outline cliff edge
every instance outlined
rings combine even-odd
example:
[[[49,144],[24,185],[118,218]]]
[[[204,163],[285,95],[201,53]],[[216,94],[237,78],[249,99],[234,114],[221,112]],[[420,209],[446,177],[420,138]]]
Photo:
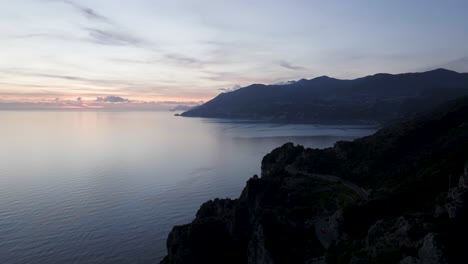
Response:
[[[203,203],[192,223],[174,227],[167,240],[168,255],[162,260],[162,264],[207,263],[247,263],[251,264],[270,263],[459,263],[468,257],[468,213],[468,98],[463,98],[415,119],[387,127],[370,136],[350,142],[337,142],[334,147],[323,149],[308,149],[288,143],[266,155],[262,162],[262,174],[251,178],[238,199],[217,199]]]

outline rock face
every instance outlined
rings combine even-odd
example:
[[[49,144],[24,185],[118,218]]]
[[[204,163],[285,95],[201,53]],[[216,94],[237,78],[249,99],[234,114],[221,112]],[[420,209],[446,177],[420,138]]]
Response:
[[[183,113],[182,116],[197,117],[232,118],[270,120],[284,122],[354,123],[358,122],[373,123],[382,123],[399,118],[411,116],[415,113],[427,110],[439,104],[461,96],[468,95],[468,74],[464,74],[442,69],[420,73],[393,74],[378,74],[352,80],[341,80],[323,76],[309,80],[303,79],[296,82],[279,85],[271,85],[255,84],[227,93],[223,93],[206,103]]]
[[[238,200],[218,199],[203,204],[198,212],[195,220],[189,225],[175,227],[169,237],[167,242],[169,254],[161,263],[302,263],[323,256],[325,252],[324,248],[318,240],[313,222],[317,216],[330,216],[341,206],[335,194],[342,191],[343,186],[334,182],[328,182],[302,175],[295,175],[287,173],[279,167],[278,170],[266,170],[262,177],[255,176],[249,180]],[[304,148],[288,144],[270,154],[264,160],[263,167],[281,163],[286,166],[290,162],[294,161]],[[342,197],[343,200],[355,198]]]
[[[238,199],[215,199],[202,205],[192,223],[174,228],[167,240],[168,254],[161,264],[231,263],[268,264],[287,263],[463,263],[468,257],[468,162],[468,98],[464,98],[414,120],[390,126],[381,130],[374,135],[350,142],[338,142],[334,147],[326,149],[308,149],[288,143],[266,155],[262,162],[262,175],[251,178]]]

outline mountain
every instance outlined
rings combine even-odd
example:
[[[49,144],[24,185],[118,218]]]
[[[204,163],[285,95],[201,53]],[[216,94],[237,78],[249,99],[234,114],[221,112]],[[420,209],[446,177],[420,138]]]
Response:
[[[468,142],[468,96],[410,120],[387,126],[373,135],[348,142],[337,142],[334,147],[323,149],[308,149],[288,143],[266,155],[262,161],[262,174],[251,178],[238,199],[215,199],[202,205],[192,223],[174,227],[167,240],[168,254],[161,264],[206,263],[248,264],[299,263],[462,263],[468,259]]]
[[[421,73],[391,74],[378,74],[352,80],[341,80],[324,76],[319,77],[309,80],[303,79],[283,85],[271,85],[255,84],[227,93],[223,93],[203,105],[182,113],[181,116],[194,117],[233,118],[306,123],[316,122],[321,123],[382,123],[403,117],[413,116],[417,113],[430,109],[440,103],[468,94],[468,73],[463,74],[443,69],[439,69]]]
[[[171,111],[186,111],[190,110],[194,108],[194,106],[180,105],[178,105],[173,108],[169,110]]]
[[[439,67],[432,67],[435,68],[443,68],[459,72],[462,72],[467,73],[468,71],[468,56],[467,56],[451,61],[447,62],[438,66]]]

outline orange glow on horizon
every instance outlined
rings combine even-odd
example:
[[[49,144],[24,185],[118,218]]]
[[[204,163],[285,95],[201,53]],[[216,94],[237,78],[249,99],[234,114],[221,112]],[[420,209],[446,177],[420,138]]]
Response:
[[[47,96],[48,95],[40,96],[2,96],[0,92],[0,102],[12,102],[35,103],[49,103],[63,101],[75,101],[78,97],[82,97],[81,98],[83,102],[95,102],[98,97],[105,97],[109,95],[95,96],[93,97],[87,96],[76,96],[72,97],[68,96],[57,96],[53,95]],[[142,102],[140,103],[149,102],[178,102],[182,103],[205,102],[215,97],[216,95],[211,96],[195,97],[176,97],[172,96],[168,97],[164,97],[156,96],[158,97],[138,96],[133,97],[131,96],[122,96],[118,95],[118,96],[129,100],[133,102]]]
[[[78,106],[70,105],[67,105],[63,106],[52,106],[48,108],[53,109],[58,109],[62,110],[75,109],[85,110],[86,109],[102,109],[105,107],[103,106],[92,106],[86,105]]]

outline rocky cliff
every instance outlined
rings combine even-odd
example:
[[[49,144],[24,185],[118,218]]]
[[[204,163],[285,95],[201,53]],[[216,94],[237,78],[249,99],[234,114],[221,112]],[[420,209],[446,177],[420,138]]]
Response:
[[[167,240],[168,255],[161,263],[167,264],[184,263],[248,263],[252,264],[269,263],[462,263],[468,256],[468,172],[468,97],[441,107],[435,111],[412,120],[390,126],[379,131],[374,135],[349,142],[337,142],[334,147],[325,149],[308,149],[288,143],[266,155],[262,162],[262,175],[252,177],[238,199],[216,199],[203,204],[192,223],[174,228]]]

